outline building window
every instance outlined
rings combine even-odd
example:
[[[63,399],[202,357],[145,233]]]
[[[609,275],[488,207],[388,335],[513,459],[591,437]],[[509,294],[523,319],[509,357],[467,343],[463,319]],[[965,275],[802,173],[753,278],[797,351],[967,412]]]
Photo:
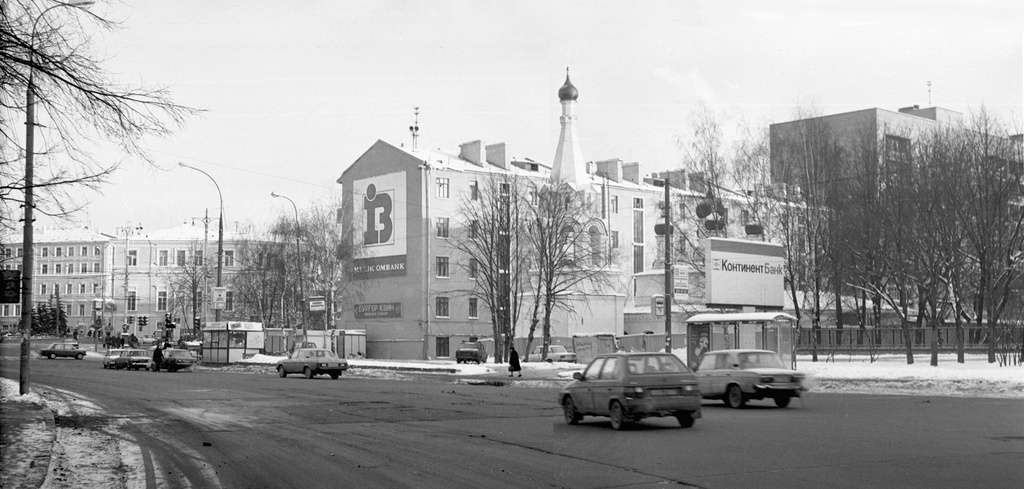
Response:
[[[127,292],[127,311],[137,311],[137,302],[136,291],[132,290]]]
[[[619,213],[619,205],[618,196],[613,195],[610,202],[611,212],[615,214]]]
[[[168,303],[168,291],[157,291],[157,311],[166,311]]]
[[[234,250],[225,250],[224,255],[223,266],[228,267],[232,267],[235,265],[234,256]]]
[[[59,264],[55,264],[55,274],[61,274],[63,270],[62,268],[62,264],[58,263]]]
[[[450,192],[449,188],[450,184],[448,178],[436,178],[436,197],[445,199],[449,198]]]
[[[204,263],[204,258],[203,253],[205,253],[201,250],[195,250],[193,256],[193,264],[196,266],[202,266]]]
[[[644,217],[643,198],[633,198],[633,243],[644,243]]]
[[[475,219],[470,221],[470,239],[475,239],[477,238],[478,228],[479,227],[478,220],[475,220]]]
[[[67,283],[65,288],[67,296],[73,294],[73,284],[71,283]]]
[[[602,266],[602,252],[600,232],[596,226],[592,226],[589,230],[590,246],[592,265],[596,267]]]
[[[633,246],[633,273],[640,273],[644,271],[644,247],[641,243]]]
[[[93,265],[93,273],[100,273],[101,271],[101,266],[100,262],[95,262]]]
[[[102,254],[100,246],[95,246],[94,249],[94,256],[102,256]]]
[[[55,255],[56,257],[60,257],[63,256],[62,250],[63,252],[63,247],[59,247],[59,246],[55,248]]]
[[[44,275],[48,274],[49,269],[48,264],[44,264],[41,264],[41,274]]]
[[[469,298],[469,308],[468,317],[471,319],[478,319],[478,298]]]
[[[42,257],[48,257],[49,255],[49,247],[42,247]]]
[[[528,192],[528,196],[529,202],[531,206],[537,206],[539,203],[539,198],[537,190],[535,186],[530,185]]]
[[[92,293],[95,294],[99,293],[100,288],[98,283],[94,283],[92,289]]]
[[[437,237],[442,238],[449,238],[449,218],[445,217],[439,217],[436,221],[437,232],[436,233]]]
[[[474,181],[470,183],[471,200],[475,201],[479,199],[480,195],[479,194],[479,186],[478,182]]]
[[[87,273],[88,273],[88,263],[81,263],[80,266],[80,273],[84,274]]]
[[[40,294],[45,296],[47,293],[47,284],[40,284]]]
[[[88,247],[86,246],[82,246],[80,250],[80,256],[84,257],[88,255]]]
[[[138,254],[137,250],[129,250],[127,254],[127,265],[132,267],[137,266],[137,254]]]
[[[437,337],[435,341],[436,341],[436,357],[450,357],[449,337]]]
[[[611,231],[610,239],[611,239],[610,247],[616,250],[619,246],[619,232],[617,231]]]
[[[186,262],[186,250],[177,250],[176,253],[176,265],[179,266],[185,266]]]
[[[73,257],[75,253],[75,249],[73,246],[69,246],[67,250],[67,256],[69,257]]]
[[[225,292],[225,303],[224,310],[233,311],[233,291],[229,290]]]
[[[437,297],[435,305],[435,317],[442,318],[449,318],[449,297]]]
[[[82,303],[78,304],[78,316],[86,316],[86,304]]]
[[[167,266],[169,263],[169,250],[158,250],[158,259],[157,266]]]
[[[884,148],[886,155],[890,161],[903,162],[909,161],[911,152],[911,144],[908,138],[890,135],[885,135]]]
[[[446,278],[450,277],[449,270],[449,257],[445,256],[437,256],[436,259],[435,271],[438,278]]]
[[[73,275],[75,267],[74,268],[74,263],[69,263],[68,265],[67,263],[65,270],[66,270],[66,274],[71,275]]]
[[[87,290],[86,285],[85,283],[80,283],[79,286],[79,294],[86,294]]]
[[[470,258],[469,265],[469,269],[468,271],[470,279],[476,279],[478,271],[478,264],[479,264],[478,260],[474,258]]]

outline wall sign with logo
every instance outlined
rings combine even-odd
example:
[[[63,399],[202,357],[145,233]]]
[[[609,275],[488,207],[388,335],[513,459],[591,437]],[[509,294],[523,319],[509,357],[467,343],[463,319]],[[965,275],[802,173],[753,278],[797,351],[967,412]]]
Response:
[[[402,303],[396,302],[394,303],[356,304],[355,308],[355,319],[361,319],[386,318],[402,318]]]
[[[782,308],[784,304],[784,251],[781,245],[752,241],[716,238],[709,238],[706,247],[706,303],[709,307],[718,306],[755,306],[777,308]]]
[[[353,206],[355,214],[353,221],[354,231],[353,235],[356,247],[362,251],[361,257],[353,260],[352,278],[357,279],[368,279],[406,275],[406,219],[405,206],[407,202],[406,177],[404,171],[353,181]]]

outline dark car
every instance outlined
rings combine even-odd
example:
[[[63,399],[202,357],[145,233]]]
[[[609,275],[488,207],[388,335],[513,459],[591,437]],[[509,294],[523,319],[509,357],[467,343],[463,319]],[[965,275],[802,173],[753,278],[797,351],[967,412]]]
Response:
[[[151,352],[147,352],[149,357],[149,369],[155,372],[162,369],[170,372],[174,372],[191,367],[195,364],[195,359],[190,351],[182,349],[167,348],[162,350],[162,360],[158,366],[152,360],[152,356]]]
[[[649,417],[674,416],[683,428],[692,427],[696,419],[702,416],[700,395],[695,375],[677,356],[665,353],[616,353],[599,355],[582,371],[573,374],[575,380],[561,389],[559,399],[567,424],[576,425],[584,415],[610,417],[612,429],[621,430],[630,423]]]
[[[131,370],[147,369],[152,360],[152,355],[149,351],[141,349],[127,349],[122,351],[121,355],[113,359],[113,368]]]
[[[333,379],[337,379],[348,367],[348,361],[337,356],[332,350],[318,348],[297,348],[287,358],[279,360],[276,369],[280,377],[284,377],[289,374],[301,373],[308,379],[318,375],[327,374]]]
[[[456,353],[456,359],[457,363],[469,363],[471,362],[479,364],[485,363],[488,357],[487,351],[482,342],[476,341],[463,341]]]
[[[123,349],[109,349],[104,356],[102,360],[102,364],[103,368],[108,369],[112,369],[116,368],[115,364],[115,360],[117,359],[127,352],[129,350]]]
[[[724,400],[731,408],[742,408],[748,400],[772,399],[779,408],[787,407],[793,397],[798,397],[806,390],[803,373],[787,368],[782,361],[778,353],[764,350],[751,350],[740,349],[711,351],[701,356],[696,373],[703,398]]]
[[[47,358],[54,359],[58,357],[66,357],[79,359],[83,359],[86,354],[85,350],[72,343],[54,343],[40,350],[40,355]]]

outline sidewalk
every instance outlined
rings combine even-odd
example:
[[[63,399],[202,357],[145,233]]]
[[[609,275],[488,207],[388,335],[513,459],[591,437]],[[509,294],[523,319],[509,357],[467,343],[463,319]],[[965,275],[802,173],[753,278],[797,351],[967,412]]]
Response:
[[[17,396],[17,383],[13,383],[15,392],[9,396],[4,395],[4,402],[0,403],[0,466],[0,488],[9,489],[37,489],[44,483],[48,472],[53,444],[55,440],[55,424],[52,411],[41,402],[21,398],[38,397],[33,395]]]

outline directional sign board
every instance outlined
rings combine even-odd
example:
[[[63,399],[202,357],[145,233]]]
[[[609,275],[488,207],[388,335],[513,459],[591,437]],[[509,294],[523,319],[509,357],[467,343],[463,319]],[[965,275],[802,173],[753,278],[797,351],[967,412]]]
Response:
[[[226,306],[226,297],[227,287],[212,287],[213,307],[214,309],[223,310]]]
[[[324,296],[315,296],[308,299],[310,312],[326,312],[326,302]]]

